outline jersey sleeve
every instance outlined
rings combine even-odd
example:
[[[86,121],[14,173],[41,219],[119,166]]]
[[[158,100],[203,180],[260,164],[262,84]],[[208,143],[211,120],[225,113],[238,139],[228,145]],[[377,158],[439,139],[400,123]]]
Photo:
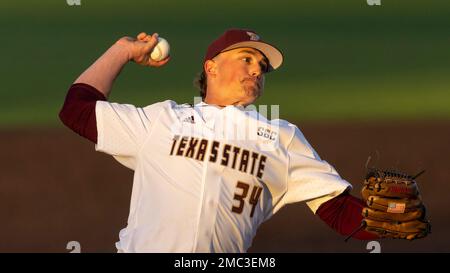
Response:
[[[151,129],[153,124],[162,108],[162,103],[153,104],[143,108],[128,104],[111,103],[103,101],[97,101],[96,106],[96,115],[98,135],[97,143],[95,147],[96,151],[104,152],[113,156],[118,161],[125,166],[131,169],[135,170],[136,160],[140,148],[143,144]]]
[[[295,129],[292,139],[288,147],[287,191],[284,197],[284,204],[287,204],[302,201],[306,201],[311,210],[315,213],[321,204],[337,196],[343,192],[351,189],[351,184],[341,178],[334,168],[326,161],[322,160],[305,138],[301,131],[296,126],[292,125]]]

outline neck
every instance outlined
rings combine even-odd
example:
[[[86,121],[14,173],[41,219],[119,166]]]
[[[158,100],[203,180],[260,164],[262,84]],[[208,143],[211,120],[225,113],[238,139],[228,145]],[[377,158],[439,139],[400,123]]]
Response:
[[[210,105],[215,105],[221,107],[225,107],[230,105],[237,106],[241,106],[245,107],[249,104],[246,104],[239,100],[235,100],[228,98],[223,99],[219,99],[214,97],[211,97],[207,95],[205,99],[204,98],[204,102]]]

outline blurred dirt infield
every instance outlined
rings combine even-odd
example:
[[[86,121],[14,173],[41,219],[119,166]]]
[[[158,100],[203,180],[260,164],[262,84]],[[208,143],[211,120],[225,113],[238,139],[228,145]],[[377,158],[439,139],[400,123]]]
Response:
[[[68,241],[78,241],[81,245],[81,252],[115,252],[114,244],[118,239],[118,232],[126,225],[132,184],[132,171],[123,167],[111,157],[94,151],[94,145],[62,127],[53,129],[0,130],[1,165],[0,182],[0,252],[70,252],[66,248]],[[417,179],[432,223],[432,234],[427,238],[413,242],[388,240],[381,240],[381,252],[450,252],[450,236],[447,230],[450,225],[450,174],[448,166],[450,162],[450,121],[445,122],[379,123],[298,124],[306,137],[322,158],[332,164],[342,176],[354,185],[353,194],[359,196],[360,182],[364,177],[366,160],[372,155],[370,165],[381,167],[395,167],[414,174],[426,168],[426,173]],[[354,240],[344,243],[344,238],[330,229],[317,217],[311,213],[304,203],[287,206],[260,227],[250,252],[370,252],[366,248],[367,242]]]

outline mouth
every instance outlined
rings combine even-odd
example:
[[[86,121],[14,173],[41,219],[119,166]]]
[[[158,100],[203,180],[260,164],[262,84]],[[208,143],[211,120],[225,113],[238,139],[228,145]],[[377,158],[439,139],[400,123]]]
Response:
[[[247,78],[242,81],[243,83],[246,82],[252,83],[252,84],[257,86],[258,89],[262,88],[261,87],[261,85],[259,81],[258,80],[250,79],[252,78]]]

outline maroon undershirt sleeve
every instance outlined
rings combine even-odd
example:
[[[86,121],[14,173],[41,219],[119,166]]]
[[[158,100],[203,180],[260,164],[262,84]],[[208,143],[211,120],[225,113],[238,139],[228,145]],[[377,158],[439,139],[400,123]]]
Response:
[[[95,88],[87,84],[81,83],[76,83],[71,86],[66,96],[64,104],[59,114],[60,120],[68,127],[78,134],[90,140],[95,143],[97,143],[97,132],[95,110],[96,101],[101,100],[106,101],[105,95]]]
[[[346,192],[322,204],[317,211],[317,215],[328,225],[342,235],[348,236],[359,227],[363,218],[361,213],[363,208],[365,205],[363,201],[351,195],[347,192]],[[376,235],[368,232],[364,230],[360,230],[351,237],[362,240],[375,240],[380,238]]]

